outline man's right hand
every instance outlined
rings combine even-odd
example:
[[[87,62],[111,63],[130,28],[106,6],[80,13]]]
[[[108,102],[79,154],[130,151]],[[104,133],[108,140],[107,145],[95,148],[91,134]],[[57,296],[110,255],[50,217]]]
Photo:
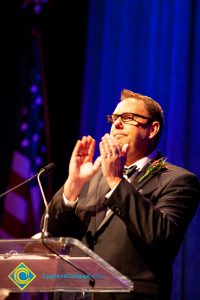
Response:
[[[74,202],[77,198],[84,184],[97,172],[101,165],[101,157],[97,158],[93,164],[93,159],[95,148],[96,141],[90,136],[83,136],[82,140],[78,140],[73,150],[69,165],[69,175],[64,185],[64,193],[66,197],[69,201]]]

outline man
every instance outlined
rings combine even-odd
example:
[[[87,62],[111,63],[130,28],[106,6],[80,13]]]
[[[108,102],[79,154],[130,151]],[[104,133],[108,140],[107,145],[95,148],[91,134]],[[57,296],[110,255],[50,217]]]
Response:
[[[93,158],[95,147],[95,141],[90,135],[78,140],[72,154],[69,166],[69,175],[64,185],[54,196],[49,207],[50,211],[49,232],[54,236],[70,236],[79,239],[91,249],[121,273],[134,282],[134,291],[130,293],[94,293],[94,299],[144,299],[170,299],[172,275],[172,264],[184,237],[185,232],[197,208],[200,196],[200,186],[198,178],[192,173],[180,167],[171,164],[156,150],[160,137],[163,125],[163,112],[159,104],[149,97],[138,94],[128,90],[122,90],[121,98],[112,115],[107,116],[107,120],[112,124],[110,133],[103,136],[99,146],[100,155],[93,164]],[[100,217],[105,210],[104,218],[99,222]],[[124,168],[129,174],[124,176]],[[131,176],[132,169],[136,170]],[[128,167],[132,167],[129,173]]]

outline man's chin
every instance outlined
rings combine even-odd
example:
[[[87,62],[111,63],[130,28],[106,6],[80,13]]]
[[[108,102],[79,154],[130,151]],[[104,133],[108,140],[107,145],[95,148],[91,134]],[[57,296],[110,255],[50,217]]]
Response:
[[[115,139],[118,140],[124,139],[124,135],[122,134],[117,134],[116,136],[115,134]]]
[[[118,134],[120,135],[115,135],[115,139],[117,142],[121,147],[126,143],[127,143],[125,138],[124,135],[122,135]]]

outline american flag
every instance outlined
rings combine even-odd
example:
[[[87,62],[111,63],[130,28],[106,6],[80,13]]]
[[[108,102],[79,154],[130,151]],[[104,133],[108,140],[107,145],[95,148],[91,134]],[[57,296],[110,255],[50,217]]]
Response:
[[[20,110],[18,133],[17,142],[14,150],[12,163],[11,166],[10,177],[7,189],[9,189],[15,186],[29,178],[38,172],[40,168],[47,164],[46,135],[48,123],[47,125],[45,118],[45,109],[43,93],[43,86],[41,68],[41,64],[40,39],[36,31],[32,31],[32,40],[31,65],[28,74],[28,91],[27,96]],[[5,196],[3,213],[0,228],[0,238],[27,238],[38,232],[40,227],[41,212],[43,202],[36,178],[26,184],[11,192]]]
[[[10,177],[8,183],[7,190],[11,189],[39,172],[39,170],[49,162],[49,154],[48,152],[50,140],[46,93],[43,65],[43,54],[41,40],[41,33],[38,24],[32,24],[31,31],[31,45],[29,55],[29,63],[27,63],[27,75],[25,84],[27,92],[23,93],[26,95],[22,100],[22,104],[19,110],[18,122],[16,138],[16,144],[13,152],[13,156],[11,164]],[[0,238],[4,239],[29,238],[36,233],[40,231],[40,221],[44,208],[43,201],[36,177],[35,176],[32,180],[7,194],[4,199],[4,206],[2,216],[0,222]],[[29,293],[10,293],[6,299],[11,300],[45,300],[49,298],[47,293]],[[42,8],[41,3],[46,1],[24,0],[22,9],[27,10],[29,5],[34,4],[34,14],[40,14]],[[35,20],[39,18],[32,18]]]

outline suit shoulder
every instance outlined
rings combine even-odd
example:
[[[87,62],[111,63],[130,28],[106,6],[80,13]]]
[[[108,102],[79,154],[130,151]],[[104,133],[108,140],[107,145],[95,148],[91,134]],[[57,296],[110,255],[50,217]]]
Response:
[[[189,182],[196,185],[200,187],[200,181],[197,175],[193,172],[187,169],[177,165],[173,164],[167,162],[166,164],[167,168],[167,172],[164,172],[163,175],[170,181],[172,180]]]
[[[193,172],[183,167],[167,162],[166,161],[166,165],[168,169],[169,170],[170,170],[177,174],[181,174],[191,176],[197,177],[197,175]]]

